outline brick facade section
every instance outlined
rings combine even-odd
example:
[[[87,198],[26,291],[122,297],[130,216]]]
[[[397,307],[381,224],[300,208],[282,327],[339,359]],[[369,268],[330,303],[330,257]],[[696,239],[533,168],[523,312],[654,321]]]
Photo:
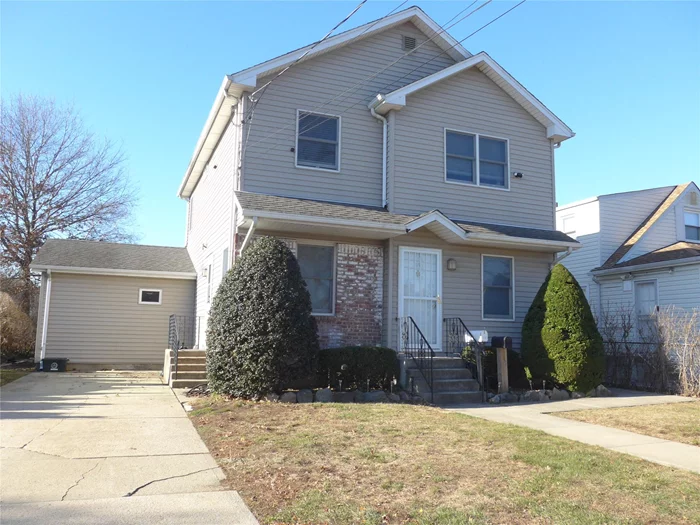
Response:
[[[330,348],[351,345],[380,345],[382,340],[383,267],[383,247],[364,245],[338,244],[336,263],[336,295],[334,316],[317,316],[319,340],[321,348]]]

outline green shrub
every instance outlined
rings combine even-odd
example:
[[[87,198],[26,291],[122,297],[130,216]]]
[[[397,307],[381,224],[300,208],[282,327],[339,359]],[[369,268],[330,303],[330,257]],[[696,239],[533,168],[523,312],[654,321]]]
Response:
[[[525,318],[522,329],[522,349],[523,359],[535,381],[546,379],[573,391],[587,392],[601,383],[604,376],[604,359],[602,339],[599,333],[589,305],[581,288],[576,280],[564,266],[558,264],[552,270],[538,292]]]
[[[313,364],[319,349],[315,320],[311,314],[311,301],[296,258],[285,244],[273,237],[262,237],[249,246],[224,278],[212,302],[207,332],[207,374],[212,391],[245,398],[255,398],[274,391],[279,391],[291,378],[307,376],[313,369]]]
[[[522,389],[529,389],[530,386],[523,363],[521,355],[517,352],[513,350],[507,350],[508,381],[511,388]],[[496,349],[489,346],[484,348],[484,353],[482,359],[482,364],[484,371],[485,384],[491,389],[496,389],[498,385],[497,360]],[[471,347],[466,347],[461,355],[471,366],[469,367],[472,371],[476,379],[476,359]]]
[[[323,386],[327,385],[329,374],[332,388],[338,388],[338,378],[343,380],[343,389],[350,388],[358,388],[364,391],[367,387],[367,379],[370,383],[370,388],[376,388],[389,389],[391,380],[399,377],[399,362],[395,351],[391,348],[363,346],[352,346],[348,347],[321,350],[319,356],[318,373],[320,381],[324,382]],[[346,370],[341,368],[346,364]]]

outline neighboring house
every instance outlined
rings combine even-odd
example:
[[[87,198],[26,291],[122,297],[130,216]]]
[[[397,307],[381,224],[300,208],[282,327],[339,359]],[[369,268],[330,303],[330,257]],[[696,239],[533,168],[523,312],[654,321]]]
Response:
[[[685,309],[700,308],[700,191],[694,182],[684,184],[624,193],[604,195],[562,206],[557,208],[557,226],[563,232],[579,241],[583,247],[563,259],[562,263],[572,272],[583,288],[594,312],[616,315],[623,310],[631,313],[638,331],[658,308],[672,305]]]
[[[488,330],[491,335],[511,336],[518,348],[523,318],[558,254],[579,244],[555,228],[554,150],[575,133],[486,53],[472,55],[421,10],[414,7],[332,37],[311,49],[309,45],[224,78],[177,194],[188,202],[186,247],[197,275],[191,314],[198,318],[197,346],[205,347],[204,330],[211,302],[223,275],[257,235],[272,235],[285,240],[296,255],[309,288],[322,347],[362,344],[400,347],[399,318],[412,317],[435,351],[444,350],[444,318],[460,318],[471,330]]]

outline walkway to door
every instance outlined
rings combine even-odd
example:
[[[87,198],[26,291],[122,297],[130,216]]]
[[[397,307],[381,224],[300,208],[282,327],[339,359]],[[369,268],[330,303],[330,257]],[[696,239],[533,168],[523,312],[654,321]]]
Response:
[[[0,490],[3,523],[86,523],[108,525],[120,523],[217,524],[253,524],[257,522],[236,492],[221,491],[220,482],[224,476],[197,433],[171,389],[161,383],[156,373],[130,372],[118,373],[99,372],[90,374],[58,373],[33,373],[0,389],[0,477],[3,481]]]
[[[700,402],[696,399],[677,396],[651,394],[617,389],[613,389],[616,397],[600,398],[587,398],[557,402],[498,406],[473,405],[450,409],[460,413],[496,422],[514,424],[540,430],[550,434],[636,456],[646,460],[668,466],[700,473],[700,447],[671,441],[608,427],[558,417],[549,414],[568,411],[623,407],[683,402]]]

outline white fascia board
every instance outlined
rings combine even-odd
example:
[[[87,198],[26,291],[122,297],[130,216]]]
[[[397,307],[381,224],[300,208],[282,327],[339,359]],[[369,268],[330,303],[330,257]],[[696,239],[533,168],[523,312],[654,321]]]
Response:
[[[243,91],[255,89],[255,85],[233,84],[229,78],[225,76],[219,89],[207,119],[199,137],[189,164],[177,193],[177,197],[184,198],[190,197],[210,158],[216,146],[230,119],[232,106],[237,103]]]
[[[467,240],[467,234],[464,229],[452,221],[443,214],[436,210],[414,220],[405,225],[407,233],[411,232],[435,222],[446,228],[452,233],[456,235],[460,240]]]
[[[406,232],[406,227],[401,224],[381,223],[369,221],[352,220],[314,216],[304,215],[299,215],[277,212],[245,209],[241,209],[241,216],[244,220],[256,217],[261,219],[284,220],[290,222],[296,222],[310,224],[321,224],[332,225],[341,227],[364,228],[393,232]]]
[[[599,197],[595,196],[597,197],[593,197],[576,201],[563,205],[557,207],[556,209],[557,213],[561,211],[567,210],[571,208],[591,203],[597,201]]]
[[[634,265],[630,265],[618,268],[613,268],[601,270],[594,270],[590,273],[595,276],[603,276],[630,273],[649,270],[654,270],[673,267],[697,264],[700,264],[700,256],[687,258],[665,261]]]
[[[44,265],[32,265],[30,269],[38,272],[49,271],[53,273],[63,273],[80,274],[103,275],[119,276],[142,277],[172,279],[183,279],[194,280],[198,275],[194,272],[175,272],[157,271],[135,270],[100,268],[75,267]]]
[[[441,33],[433,41],[456,60],[462,60],[472,55],[452,37],[424,12],[419,7],[412,7],[402,11],[368,23],[329,38],[315,47],[305,60],[346,44],[361,36],[365,38],[373,34],[388,28],[411,20],[425,32]],[[285,67],[294,62],[317,43],[308,45],[229,76],[230,80],[235,83],[257,83],[257,80]]]
[[[488,243],[494,245],[498,245],[506,247],[520,247],[524,246],[528,248],[545,248],[554,251],[562,251],[570,248],[574,250],[581,248],[581,244],[577,242],[557,241],[519,237],[494,234],[474,233],[469,233],[467,236],[467,242],[474,241],[477,243]]]
[[[377,112],[383,114],[392,109],[399,109],[407,104],[406,97],[433,84],[442,81],[473,67],[485,65],[489,68],[485,74],[494,80],[500,80],[506,83],[513,91],[511,95],[518,103],[538,120],[546,123],[548,138],[560,143],[576,135],[571,129],[486,53],[481,52],[465,60],[443,69],[435,73],[385,95],[379,94],[372,102]]]

